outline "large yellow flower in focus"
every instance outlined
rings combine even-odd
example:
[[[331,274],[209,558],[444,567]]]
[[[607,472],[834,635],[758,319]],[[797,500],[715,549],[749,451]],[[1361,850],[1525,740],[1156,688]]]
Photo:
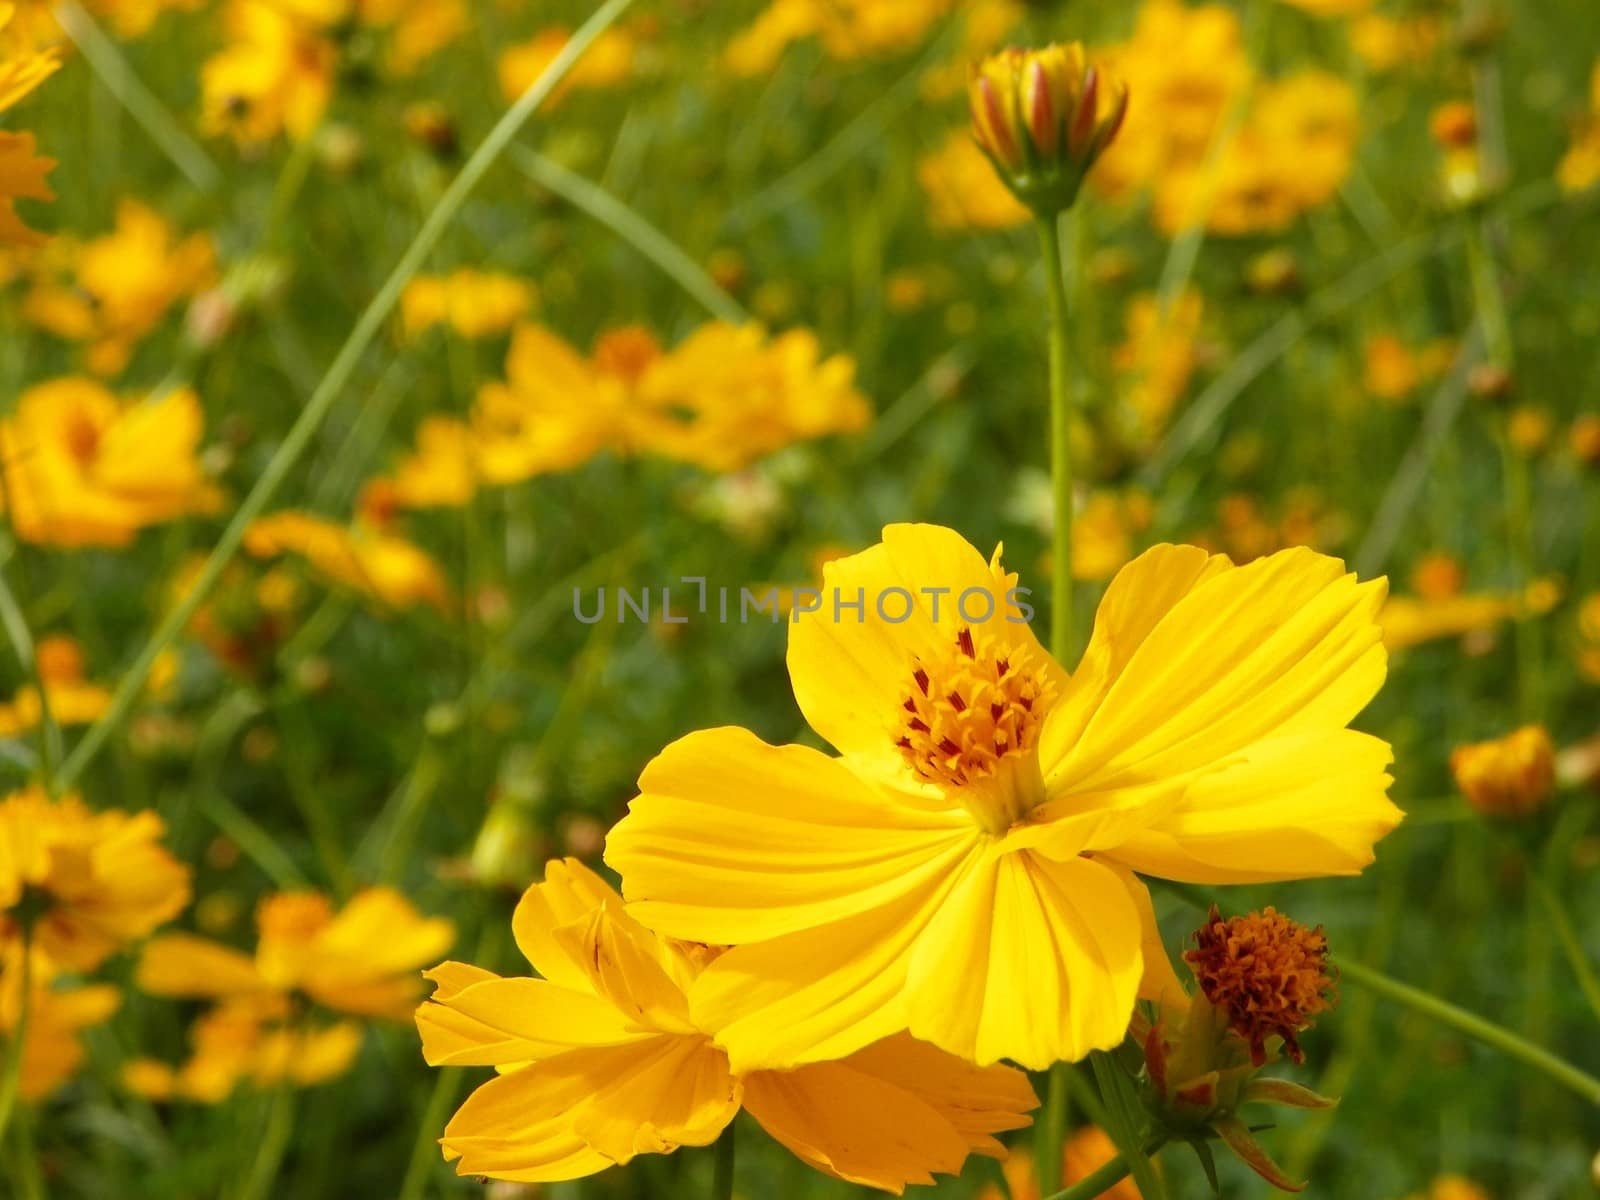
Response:
[[[264,899],[257,911],[258,944],[253,956],[190,933],[173,933],[154,938],[145,946],[136,975],[137,984],[150,994],[223,1000],[302,995],[330,1009],[358,1015],[404,1019],[422,988],[416,970],[448,950],[456,935],[448,919],[422,917],[403,896],[389,888],[371,887],[356,894],[337,914],[326,896],[311,891],[278,893]]]
[[[471,1094],[446,1128],[442,1145],[460,1173],[531,1182],[580,1178],[641,1155],[712,1143],[743,1106],[771,1135],[812,1166],[836,1177],[901,1194],[907,1183],[932,1183],[933,1172],[957,1174],[969,1153],[1004,1156],[993,1134],[1025,1126],[1037,1101],[1024,1075],[1007,1067],[974,1067],[901,1034],[865,1048],[843,1060],[790,1071],[735,1072],[716,1040],[718,1030],[692,1015],[687,993],[720,949],[659,938],[625,915],[621,897],[577,859],[550,862],[544,883],[528,888],[512,920],[518,946],[543,978],[503,978],[467,964],[448,962],[428,973],[439,988],[416,1013],[426,1058],[433,1065],[490,1065],[502,1073]]]
[[[1358,584],[1337,560],[1299,548],[1242,566],[1194,547],[1156,546],[1123,569],[1109,586],[1079,670],[1070,677],[1034,639],[1013,576],[942,526],[895,525],[874,548],[827,565],[822,607],[794,617],[787,660],[796,698],[813,729],[842,753],[837,759],[803,746],[770,746],[736,727],[698,732],[673,744],[646,768],[629,814],[609,836],[607,853],[638,920],[668,936],[736,947],[707,968],[691,995],[695,1020],[717,1028],[736,1070],[834,1059],[902,1029],[980,1064],[1008,1058],[1037,1069],[1122,1040],[1142,981],[1152,997],[1176,985],[1156,936],[1148,893],[1134,872],[1197,883],[1229,884],[1357,873],[1372,860],[1374,843],[1402,818],[1386,796],[1390,746],[1346,727],[1382,684],[1386,663],[1376,619],[1386,581]]]
[[[21,941],[21,913],[28,911],[32,922],[31,943],[58,966],[75,971],[92,970],[118,949],[145,936],[181,911],[190,898],[190,872],[160,844],[164,824],[154,812],[91,811],[75,796],[52,801],[41,788],[32,787],[0,799],[0,946]]]
[[[215,512],[220,497],[204,475],[196,453],[204,422],[200,403],[192,391],[179,388],[158,401],[121,402],[100,384],[83,378],[66,378],[34,386],[22,394],[13,418],[0,423],[0,467],[5,471],[5,497],[14,531],[25,541],[49,545],[118,547],[129,544],[140,529],[188,514]]]

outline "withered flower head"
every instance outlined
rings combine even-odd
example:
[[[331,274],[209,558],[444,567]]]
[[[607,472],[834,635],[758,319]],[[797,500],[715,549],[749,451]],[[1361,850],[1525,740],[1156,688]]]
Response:
[[[974,69],[968,91],[974,137],[1010,190],[1039,216],[1053,216],[1072,206],[1085,175],[1119,131],[1129,106],[1127,86],[1103,78],[1099,68],[1089,65],[1081,43],[1052,44],[1041,49],[1007,48],[987,58]]]
[[[1312,1026],[1314,1017],[1332,1007],[1335,986],[1327,965],[1327,942],[1321,928],[1310,929],[1268,907],[1261,912],[1223,919],[1214,904],[1207,921],[1196,934],[1196,947],[1183,954],[1209,1002],[1227,1016],[1231,1028],[1249,1044],[1253,1065],[1261,1066],[1267,1061],[1266,1039],[1275,1036],[1282,1038],[1287,1055],[1299,1064],[1304,1058],[1295,1035]]]

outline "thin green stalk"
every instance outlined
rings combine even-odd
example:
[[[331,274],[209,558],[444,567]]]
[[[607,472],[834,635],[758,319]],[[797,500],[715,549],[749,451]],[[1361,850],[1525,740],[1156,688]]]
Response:
[[[1045,1200],[1094,1200],[1128,1177],[1130,1170],[1129,1162],[1119,1156],[1114,1158],[1081,1180],[1064,1189],[1046,1195]],[[1156,1154],[1164,1144],[1164,1140],[1158,1140],[1150,1145],[1145,1151],[1147,1158]]]
[[[39,752],[39,775],[47,793],[53,796],[57,794],[55,772],[63,756],[62,734],[54,715],[37,658],[36,645],[21,608],[3,574],[4,560],[0,560],[0,624],[9,639],[20,666],[35,690],[40,710],[38,730]]]
[[[1071,400],[1068,374],[1069,330],[1058,217],[1039,217],[1037,224],[1045,269],[1050,315],[1049,337],[1050,435],[1053,512],[1051,649],[1057,660],[1068,664],[1075,645],[1072,593],[1073,587],[1072,562],[1073,486],[1070,437],[1071,429]]]
[[[605,189],[547,157],[522,146],[511,150],[511,162],[532,180],[561,197],[609,229],[653,263],[718,320],[741,325],[749,316],[678,244]]]
[[[34,1128],[35,1117],[31,1112],[24,1110],[17,1114],[15,1127],[14,1181],[18,1189],[18,1200],[47,1200],[35,1143]]]
[[[1058,1063],[1050,1070],[1045,1108],[1034,1129],[1034,1162],[1040,1193],[1053,1192],[1061,1186],[1062,1162],[1062,1148],[1066,1131],[1069,1103],[1068,1086],[1072,1068],[1067,1063]]]
[[[1538,1071],[1575,1092],[1592,1105],[1600,1106],[1600,1080],[1547,1050],[1498,1025],[1414,987],[1390,978],[1362,964],[1341,957],[1339,964],[1341,978],[1373,991],[1443,1025],[1450,1027]]]
[[[294,1086],[286,1076],[274,1093],[266,1124],[248,1173],[241,1186],[237,1200],[265,1200],[274,1194],[274,1186],[294,1128]]]
[[[1556,893],[1540,878],[1535,876],[1530,879],[1530,888],[1546,912],[1550,924],[1585,997],[1597,1019],[1600,1019],[1600,980],[1570,918]]]
[[[404,288],[426,260],[469,196],[539,107],[599,35],[611,26],[632,6],[634,0],[608,0],[574,34],[542,74],[504,114],[451,183],[356,324],[291,429],[224,530],[185,598],[171,609],[123,677],[105,714],[85,735],[65,763],[59,785],[68,790],[130,713],[158,656],[181,632],[208,596],[242,542],[246,529],[263,511],[303,455],[334,404],[345,393],[355,369],[395,307]]]
[[[436,1133],[443,1126],[446,1112],[454,1102],[463,1073],[462,1068],[443,1068],[438,1073],[418,1133],[397,1200],[421,1200],[425,1193],[430,1175],[442,1160]]]
[[[1502,430],[1500,437],[1509,541],[1519,595],[1525,596],[1537,573],[1532,493],[1528,459],[1512,445],[1508,436]],[[1543,626],[1530,611],[1518,611],[1515,626],[1519,715],[1524,723],[1538,723],[1543,715]]]
[[[194,187],[207,192],[215,190],[222,181],[221,173],[199,145],[184,132],[176,120],[133,71],[114,42],[103,31],[77,0],[58,0],[55,9],[56,19],[109,91]]]
[[[736,1122],[730,1122],[716,1141],[711,1196],[713,1200],[732,1200],[734,1193],[734,1172],[736,1149]]]
[[[4,1145],[4,1139],[19,1096],[25,1045],[32,1008],[32,924],[25,919],[22,923],[20,942],[20,995],[17,1019],[7,1039],[4,1073],[0,1078],[0,1145]]]

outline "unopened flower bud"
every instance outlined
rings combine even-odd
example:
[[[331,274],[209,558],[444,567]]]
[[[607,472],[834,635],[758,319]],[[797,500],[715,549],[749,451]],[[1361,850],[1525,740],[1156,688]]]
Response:
[[[1056,215],[1072,205],[1087,172],[1116,135],[1127,113],[1128,91],[1124,84],[1104,79],[1099,68],[1088,65],[1082,44],[1074,42],[1030,50],[1011,47],[988,58],[975,69],[968,91],[974,137],[1010,190],[1039,216]]]
[[[1555,779],[1555,751],[1549,735],[1542,726],[1528,725],[1500,739],[1457,747],[1451,755],[1450,766],[1457,785],[1473,808],[1486,817],[1512,819],[1527,817],[1542,808],[1553,790]]]

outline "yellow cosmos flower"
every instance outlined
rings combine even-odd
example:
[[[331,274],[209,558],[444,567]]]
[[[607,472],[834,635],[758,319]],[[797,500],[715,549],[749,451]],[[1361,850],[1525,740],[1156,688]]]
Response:
[[[180,240],[160,215],[132,198],[120,202],[113,232],[78,246],[62,243],[53,258],[65,269],[37,281],[24,302],[24,316],[34,324],[62,338],[89,343],[87,363],[98,376],[113,376],[123,371],[136,345],[152,332],[175,305],[211,286],[216,281],[216,255],[211,237],[200,233]]]
[[[1392,402],[1406,399],[1421,386],[1443,374],[1453,356],[1454,348],[1447,340],[1435,340],[1415,350],[1393,333],[1379,333],[1366,338],[1363,348],[1363,387],[1368,394],[1379,399]]]
[[[359,521],[351,527],[304,512],[286,510],[259,519],[246,530],[243,546],[250,555],[265,559],[291,553],[304,558],[316,571],[336,583],[398,610],[426,602],[442,612],[452,605],[450,588],[439,565],[419,547],[370,521]]]
[[[625,327],[602,336],[589,360],[546,329],[525,325],[516,329],[506,363],[507,379],[481,388],[471,419],[477,470],[485,482],[504,484],[575,467],[601,451],[660,456],[716,472],[733,471],[796,442],[864,428],[872,417],[866,401],[854,388],[854,361],[844,355],[824,356],[814,333],[795,329],[772,337],[760,326],[710,322],[670,351],[664,351],[649,331]]]
[[[835,1059],[902,1029],[980,1064],[1007,1058],[1037,1069],[1121,1041],[1142,984],[1152,995],[1173,984],[1140,873],[1216,885],[1358,873],[1402,814],[1387,800],[1389,745],[1345,727],[1380,687],[1386,668],[1376,620],[1386,581],[1358,584],[1336,559],[1293,549],[1242,567],[1193,547],[1159,546],[1138,557],[1111,582],[1078,672],[1070,677],[1034,639],[1015,579],[948,528],[888,526],[881,544],[826,567],[824,601],[791,625],[788,662],[797,701],[813,729],[842,753],[837,759],[803,746],[769,746],[740,728],[695,732],[647,766],[628,816],[609,835],[607,852],[638,920],[668,936],[735,946],[704,971],[690,996],[696,1020],[716,1026],[736,1070]]]
[[[1600,60],[1596,61],[1591,74],[1588,118],[1577,131],[1570,147],[1557,166],[1557,178],[1561,187],[1567,192],[1580,192],[1600,181]]]
[[[1560,599],[1561,589],[1553,580],[1535,581],[1521,593],[1490,592],[1408,596],[1397,595],[1390,598],[1380,614],[1384,643],[1389,650],[1400,650],[1440,639],[1488,633],[1506,621],[1531,619],[1550,611]]]
[[[428,417],[418,427],[415,452],[402,458],[387,483],[395,504],[408,509],[463,506],[472,499],[479,482],[478,454],[471,427],[462,422],[448,417]]]
[[[257,0],[232,0],[225,11],[225,46],[201,67],[202,127],[212,135],[227,134],[243,147],[258,145],[285,133],[298,141],[310,135],[319,123],[334,91],[337,54],[315,23],[297,17],[289,6]]]
[[[546,101],[547,108],[575,90],[609,88],[627,81],[635,70],[636,45],[633,36],[623,29],[612,28],[602,33],[572,68]],[[571,35],[565,27],[542,30],[529,41],[506,49],[500,56],[498,69],[501,91],[507,102],[514,102],[540,77],[565,47]]]
[[[1026,223],[1031,219],[1029,211],[1006,187],[966,130],[956,130],[949,134],[939,149],[921,159],[917,167],[917,176],[927,199],[929,225],[938,230],[992,230],[1012,228]]]
[[[957,1174],[970,1153],[1004,1156],[993,1134],[1024,1126],[1037,1101],[1024,1075],[1006,1067],[978,1068],[902,1035],[869,1045],[841,1060],[790,1071],[735,1071],[717,1041],[718,1029],[693,1014],[688,994],[719,948],[656,937],[624,913],[621,897],[576,859],[550,862],[544,883],[528,888],[512,919],[517,945],[543,978],[503,978],[467,964],[448,962],[428,973],[438,990],[415,1014],[430,1064],[495,1066],[502,1074],[470,1095],[445,1130],[442,1146],[461,1174],[525,1181],[552,1181],[586,1176],[641,1155],[712,1143],[742,1107],[774,1137],[807,1163],[833,1176],[900,1194],[908,1183],[933,1183],[933,1173]]]
[[[5,473],[4,499],[9,503],[11,528],[26,542],[63,546],[125,546],[140,530],[187,514],[215,512],[221,498],[203,475],[196,453],[204,420],[198,399],[192,391],[180,388],[158,401],[121,402],[98,383],[82,378],[66,378],[35,386],[22,394],[12,419],[0,422],[0,467]]]
[[[342,1021],[316,1028],[301,1022],[283,1024],[290,1011],[287,1003],[265,1004],[259,997],[228,1000],[197,1019],[190,1030],[191,1056],[176,1068],[151,1057],[131,1060],[123,1066],[122,1082],[128,1089],[151,1100],[215,1104],[224,1101],[246,1080],[261,1088],[270,1088],[286,1081],[298,1087],[310,1087],[344,1074],[360,1049],[361,1027],[357,1022]]]
[[[1091,180],[1106,195],[1120,196],[1164,178],[1173,168],[1202,161],[1229,109],[1252,84],[1256,75],[1245,51],[1239,18],[1233,9],[1217,4],[1187,5],[1177,0],[1149,0],[1141,6],[1131,38],[1096,54],[1136,98],[1118,136],[1100,160]]]
[[[1437,16],[1425,15],[1394,18],[1370,12],[1352,21],[1349,27],[1349,39],[1352,48],[1370,70],[1381,73],[1391,71],[1404,64],[1421,65],[1428,61],[1441,42],[1444,30],[1442,21]]]
[[[23,684],[8,703],[0,704],[0,737],[14,738],[39,726],[47,704],[55,724],[62,728],[93,723],[109,708],[111,696],[107,689],[84,680],[84,663],[82,653],[76,642],[61,634],[40,639],[36,649],[37,668],[44,687],[43,701],[35,685]]]
[[[454,943],[455,929],[447,919],[423,917],[400,893],[375,886],[359,892],[337,913],[327,897],[317,892],[280,892],[263,900],[257,911],[258,942],[253,956],[190,933],[173,933],[154,938],[145,947],[135,976],[138,986],[151,994],[224,1000],[302,996],[330,1009],[360,1016],[405,1019],[422,988],[416,969],[436,959]]]
[[[436,325],[447,324],[464,337],[478,339],[506,332],[533,306],[537,293],[531,284],[508,275],[464,269],[447,276],[419,276],[408,284],[401,298],[401,322],[406,335],[415,338]]]
[[[14,1052],[12,1039],[22,1014],[25,979],[28,991],[28,1018],[22,1041],[18,1095],[30,1101],[46,1098],[77,1072],[86,1056],[79,1035],[84,1028],[102,1023],[120,1007],[120,993],[109,984],[58,988],[59,974],[45,953],[33,951],[28,972],[23,972],[22,947],[14,941],[0,952],[0,1043],[5,1045],[7,1056]]]
[[[22,913],[30,913],[32,944],[54,964],[73,971],[90,971],[119,949],[143,937],[180,912],[190,899],[190,872],[160,844],[165,825],[154,812],[91,811],[74,795],[53,802],[40,787],[31,787],[0,800],[0,946],[20,940]]]

